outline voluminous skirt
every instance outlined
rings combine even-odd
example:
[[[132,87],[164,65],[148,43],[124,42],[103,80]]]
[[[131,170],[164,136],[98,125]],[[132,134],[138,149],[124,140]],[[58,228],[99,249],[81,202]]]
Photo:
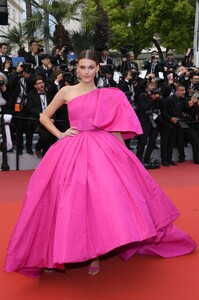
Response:
[[[178,229],[172,223],[179,215],[177,210],[133,154],[114,136],[110,133],[102,131],[92,131],[80,134],[72,138],[65,138],[52,146],[34,173],[30,181],[22,211],[10,243],[7,256],[6,271],[18,271],[36,277],[40,274],[43,268],[63,268],[65,263],[81,262],[104,254],[116,248],[122,258],[127,259],[135,253],[153,254],[165,257],[171,257],[189,253],[196,247],[195,243],[189,236]]]
[[[69,113],[71,126],[77,126],[80,133],[72,137],[66,137],[59,141],[51,147],[33,174],[27,188],[26,195],[22,210],[9,244],[6,260],[5,271],[9,272],[15,271],[38,278],[44,268],[56,268],[63,269],[65,264],[85,261],[102,255],[114,249],[125,261],[135,253],[158,255],[162,257],[173,257],[190,253],[196,247],[196,243],[188,235],[177,228],[172,223],[179,215],[178,211],[145,169],[133,153],[114,135],[109,131],[121,131],[126,139],[142,132],[140,125],[125,95],[116,89],[101,89],[76,98],[69,103]]]

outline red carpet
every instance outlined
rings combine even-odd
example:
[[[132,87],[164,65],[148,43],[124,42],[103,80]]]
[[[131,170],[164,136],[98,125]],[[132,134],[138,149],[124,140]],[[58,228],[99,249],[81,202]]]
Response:
[[[3,300],[25,299],[50,300],[99,300],[113,299],[124,300],[139,300],[143,299],[152,300],[199,300],[199,250],[197,249],[190,255],[169,259],[163,259],[156,257],[135,255],[128,262],[124,262],[117,257],[108,257],[101,262],[101,271],[96,277],[90,277],[87,273],[87,265],[79,265],[70,268],[64,273],[54,272],[50,275],[44,274],[40,280],[35,280],[16,273],[4,273],[3,268],[6,250],[9,239],[20,210],[26,186],[33,171],[10,171],[8,172],[0,172],[0,210],[1,214],[0,221],[0,299]],[[187,232],[197,241],[199,241],[199,165],[194,165],[190,161],[177,167],[161,168],[157,170],[151,170],[150,173],[169,196],[181,212],[181,216],[176,223],[180,228]]]

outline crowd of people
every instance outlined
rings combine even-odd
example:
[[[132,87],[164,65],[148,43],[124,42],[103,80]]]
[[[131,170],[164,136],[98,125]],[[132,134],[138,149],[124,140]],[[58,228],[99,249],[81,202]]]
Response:
[[[144,165],[149,165],[152,153],[156,146],[156,139],[160,134],[160,143],[161,163],[165,167],[178,165],[173,160],[173,148],[177,147],[179,154],[179,163],[183,163],[185,159],[185,144],[190,143],[193,149],[193,162],[199,165],[199,124],[198,120],[199,114],[199,69],[194,66],[193,59],[193,49],[189,49],[180,64],[171,50],[167,52],[165,61],[160,62],[157,51],[153,51],[149,60],[144,63],[146,74],[144,78],[140,76],[139,68],[134,56],[134,52],[128,49],[121,56],[121,62],[116,66],[114,60],[110,57],[108,47],[104,46],[99,51],[100,69],[95,79],[95,83],[98,88],[116,87],[124,92],[136,112],[142,126],[143,134],[138,136],[136,155]],[[64,86],[78,84],[79,80],[76,67],[78,62],[72,48],[60,47],[54,48],[52,55],[46,54],[39,47],[36,40],[29,43],[30,51],[21,53],[24,57],[13,69],[11,57],[7,55],[7,43],[0,43],[0,104],[2,113],[6,122],[11,122],[15,125],[18,136],[18,142],[16,146],[19,154],[22,155],[25,147],[28,154],[33,155],[35,150],[37,157],[43,157],[51,145],[55,142],[56,138],[39,123],[39,116],[43,112],[59,90]],[[69,126],[67,106],[63,105],[53,116],[52,121],[60,131],[66,130]],[[7,124],[7,151],[13,151],[13,143],[15,143],[15,132],[10,132]],[[33,150],[33,133],[38,131],[38,140]],[[131,150],[131,140],[126,140],[126,146]],[[120,74],[119,81],[115,80],[115,71]],[[24,132],[26,138],[24,142]]]

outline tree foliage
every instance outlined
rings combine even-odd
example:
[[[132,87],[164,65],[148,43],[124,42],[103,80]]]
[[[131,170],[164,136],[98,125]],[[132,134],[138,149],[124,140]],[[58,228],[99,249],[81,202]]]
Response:
[[[176,49],[176,52],[184,52],[186,48],[192,46],[193,42],[193,33],[195,14],[195,1],[183,0],[135,0],[129,0],[125,1],[119,0],[101,0],[101,2],[108,15],[110,21],[111,35],[111,45],[118,48],[123,45],[132,44],[134,51],[138,54],[144,48],[150,47],[153,40],[156,35],[160,36],[162,45],[166,47]]]

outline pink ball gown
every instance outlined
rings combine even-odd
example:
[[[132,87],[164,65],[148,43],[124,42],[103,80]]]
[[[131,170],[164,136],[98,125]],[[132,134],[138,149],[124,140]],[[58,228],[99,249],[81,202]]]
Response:
[[[125,261],[135,253],[158,255],[162,257],[173,257],[190,253],[196,247],[196,243],[188,235],[177,228],[172,223],[179,215],[178,211],[145,169],[134,154],[115,136],[111,132],[121,132],[124,138],[129,138],[142,133],[140,124],[133,110],[125,96],[121,91],[115,88],[103,88],[94,90],[86,94],[72,99],[68,105],[69,117],[71,126],[77,126],[79,134],[61,139],[51,147],[34,172],[28,185],[25,199],[21,213],[11,238],[7,253],[5,271],[9,272],[16,271],[36,278],[40,276],[43,268],[53,268],[64,269],[64,264],[86,261],[104,254],[114,249]]]

